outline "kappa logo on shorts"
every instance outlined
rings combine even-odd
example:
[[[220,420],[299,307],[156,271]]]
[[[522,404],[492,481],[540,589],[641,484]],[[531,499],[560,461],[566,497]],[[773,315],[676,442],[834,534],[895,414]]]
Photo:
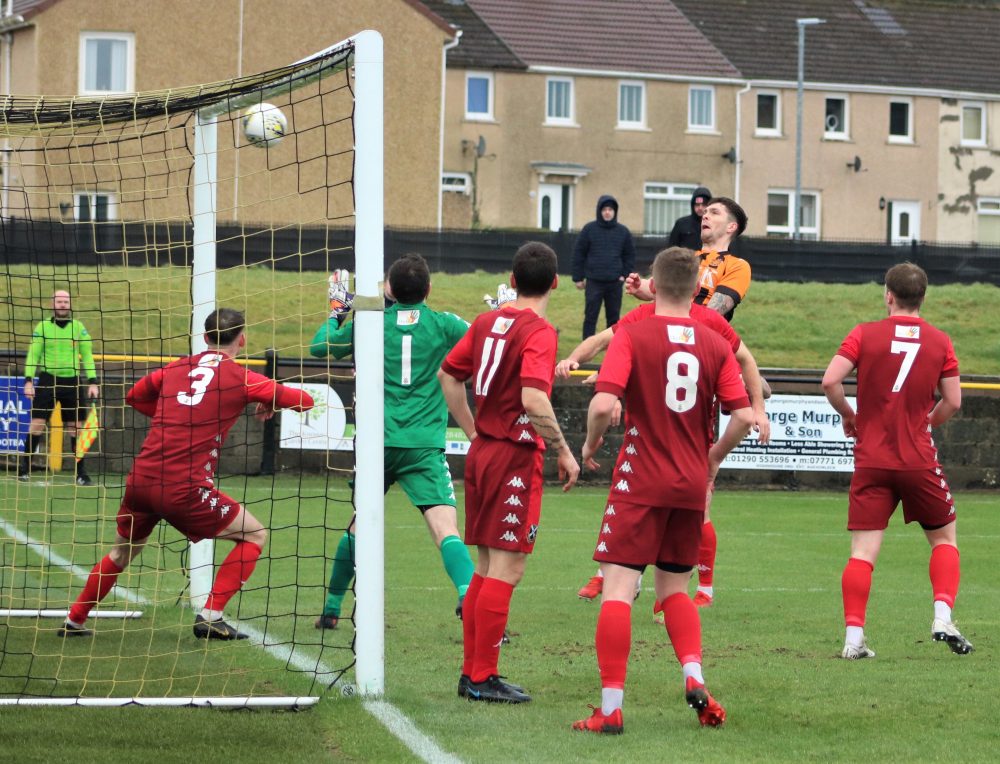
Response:
[[[610,534],[613,532],[609,523],[604,523],[602,529],[602,534]]]
[[[212,497],[209,502],[210,503],[210,507],[213,509],[218,505],[219,499],[218,497]]]
[[[212,449],[209,455],[213,458],[218,458],[220,452],[216,449]]]
[[[533,441],[534,439],[533,435],[527,430],[522,430],[519,436],[518,441]]]
[[[205,471],[210,472],[212,471],[212,467],[211,463],[206,463],[204,466]]]
[[[500,536],[500,540],[503,541],[514,543],[518,542],[518,537],[511,530],[507,530]]]
[[[625,460],[619,468],[620,472],[632,474],[633,470],[629,461]]]
[[[946,481],[943,477],[940,481],[940,487],[943,489],[947,489],[947,485]]]
[[[604,514],[607,516],[616,516],[615,508],[613,504],[608,504]]]
[[[538,524],[534,524],[529,526],[528,535],[527,537],[529,542],[533,543],[536,538],[538,530]]]
[[[606,553],[608,552],[608,548],[606,543],[603,540],[598,543],[596,550],[597,552]]]
[[[230,505],[223,505],[220,509],[220,513],[222,517],[226,517],[229,512],[230,508],[231,509]]]
[[[520,507],[524,505],[516,494],[511,494],[503,503],[510,506],[515,506]]]
[[[630,443],[625,447],[625,452],[631,456],[637,455],[637,450],[634,445]]]
[[[520,425],[525,425],[530,423],[530,418],[526,413],[522,413],[516,420],[515,424]]]
[[[638,429],[634,426],[632,426],[627,432],[628,435],[638,437],[639,433]]]
[[[200,500],[203,502],[207,500],[210,495],[210,491],[206,489],[199,489]]]
[[[629,482],[625,479],[621,479],[615,485],[615,489],[622,492],[630,492]]]
[[[517,516],[513,513],[509,513],[503,518],[502,522],[513,525],[521,525],[521,522]]]
[[[515,475],[505,484],[508,486],[514,488],[523,489],[526,487],[523,481],[519,475]]]

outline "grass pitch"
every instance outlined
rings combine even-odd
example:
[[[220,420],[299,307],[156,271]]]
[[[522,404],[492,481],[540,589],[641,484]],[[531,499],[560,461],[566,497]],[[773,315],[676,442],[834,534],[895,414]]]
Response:
[[[930,639],[931,603],[927,571],[928,547],[919,529],[892,522],[875,575],[866,633],[878,658],[854,663],[838,659],[843,633],[839,579],[848,551],[846,496],[815,492],[719,492],[712,510],[720,538],[714,606],[702,611],[706,680],[730,716],[722,729],[702,729],[684,703],[680,672],[663,628],[653,624],[651,578],[633,609],[633,644],[626,690],[624,736],[608,739],[569,730],[600,697],[592,638],[599,604],[578,600],[575,592],[595,570],[590,560],[606,491],[586,486],[565,495],[552,487],[546,497],[538,545],[511,606],[512,643],[501,652],[501,671],[534,694],[534,703],[518,707],[480,706],[455,696],[461,652],[460,626],[453,614],[454,593],[418,514],[395,488],[387,497],[386,697],[441,749],[461,760],[574,761],[977,761],[993,758],[999,713],[994,699],[994,629],[1000,594],[992,560],[998,537],[993,494],[960,494],[958,500],[963,581],[955,616],[977,651],[958,657]],[[335,688],[315,709],[302,713],[146,709],[4,708],[0,747],[15,761],[101,761],[155,749],[157,762],[185,761],[215,755],[230,761],[408,761],[417,758],[365,711],[359,698],[342,698]],[[0,621],[0,686],[7,693],[24,667],[51,661],[73,690],[81,689],[73,666],[103,664],[101,679],[164,694],[185,694],[195,684],[299,694],[308,689],[302,676],[254,644],[203,644],[190,638],[190,612],[174,606],[181,579],[172,579],[176,539],[167,537],[126,585],[153,600],[150,615],[127,625],[99,623],[95,641],[64,645],[50,633],[56,623]],[[312,518],[317,494],[324,481],[258,478],[241,488],[273,528],[266,555],[240,605],[240,619],[268,631],[272,642],[293,641],[331,663],[349,648],[354,631],[346,620],[336,632],[321,635],[311,628],[327,580],[323,549],[332,550],[338,533],[317,527],[293,531],[288,517]],[[116,490],[80,492],[72,514],[66,511],[73,487],[42,490],[15,514],[8,501],[0,516],[88,569],[113,532],[107,522],[118,504]],[[14,596],[13,561],[27,562],[33,553],[2,535],[3,602]],[[52,563],[44,565],[45,596],[55,601],[81,584]],[[278,494],[272,515],[262,498]],[[134,656],[120,663],[111,660],[119,651]],[[50,518],[80,517],[62,526]],[[82,688],[101,695],[105,685]]]

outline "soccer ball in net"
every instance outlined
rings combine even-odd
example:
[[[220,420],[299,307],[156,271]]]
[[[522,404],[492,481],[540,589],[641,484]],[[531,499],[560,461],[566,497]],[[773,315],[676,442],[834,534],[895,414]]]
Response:
[[[287,131],[287,119],[279,108],[266,102],[253,105],[244,111],[241,120],[244,135],[249,143],[261,148],[272,147],[278,144],[284,137]]]

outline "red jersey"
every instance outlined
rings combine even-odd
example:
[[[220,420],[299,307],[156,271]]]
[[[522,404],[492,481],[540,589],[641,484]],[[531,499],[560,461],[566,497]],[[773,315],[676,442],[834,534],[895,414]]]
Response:
[[[958,362],[949,336],[917,316],[894,316],[880,321],[857,325],[845,339],[837,352],[852,362],[857,369],[857,437],[854,448],[855,466],[899,470],[915,470],[938,466],[937,457],[927,416],[935,404],[935,393],[941,378],[959,376]]]
[[[152,417],[151,426],[133,466],[132,473],[156,479],[164,483],[210,483],[215,472],[220,452],[228,432],[250,402],[257,402],[302,411],[312,408],[313,400],[308,393],[281,385],[258,373],[245,369],[223,353],[207,351],[180,359],[143,377],[128,392],[126,402],[140,412]]]
[[[533,387],[551,394],[557,350],[557,335],[552,325],[531,310],[506,306],[477,317],[466,334],[449,353],[441,366],[445,372],[462,381],[472,378],[476,411],[475,422],[477,435],[524,444],[535,444],[538,449],[544,450],[544,443],[531,425],[522,403],[521,392],[523,387]]]
[[[696,303],[691,303],[689,317],[720,334],[729,344],[733,351],[737,351],[741,343],[741,339],[726,319],[716,311]],[[613,332],[617,331],[618,327],[639,321],[655,314],[655,302],[648,302],[640,305],[630,311],[611,327]]]
[[[750,406],[736,359],[724,339],[690,318],[655,316],[621,327],[613,339],[596,382],[596,390],[625,398],[625,435],[612,478],[611,501],[617,495],[633,503],[704,511],[711,421],[716,396],[730,411]]]

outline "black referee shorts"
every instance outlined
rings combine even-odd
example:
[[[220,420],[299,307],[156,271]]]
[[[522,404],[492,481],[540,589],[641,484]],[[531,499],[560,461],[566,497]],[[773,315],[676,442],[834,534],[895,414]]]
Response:
[[[40,373],[35,388],[35,394],[32,404],[31,417],[48,421],[51,417],[57,401],[61,406],[61,415],[64,423],[74,423],[81,420],[81,417],[86,415],[80,404],[85,398],[85,392],[82,388],[79,379],[75,377],[56,377],[47,373]]]

